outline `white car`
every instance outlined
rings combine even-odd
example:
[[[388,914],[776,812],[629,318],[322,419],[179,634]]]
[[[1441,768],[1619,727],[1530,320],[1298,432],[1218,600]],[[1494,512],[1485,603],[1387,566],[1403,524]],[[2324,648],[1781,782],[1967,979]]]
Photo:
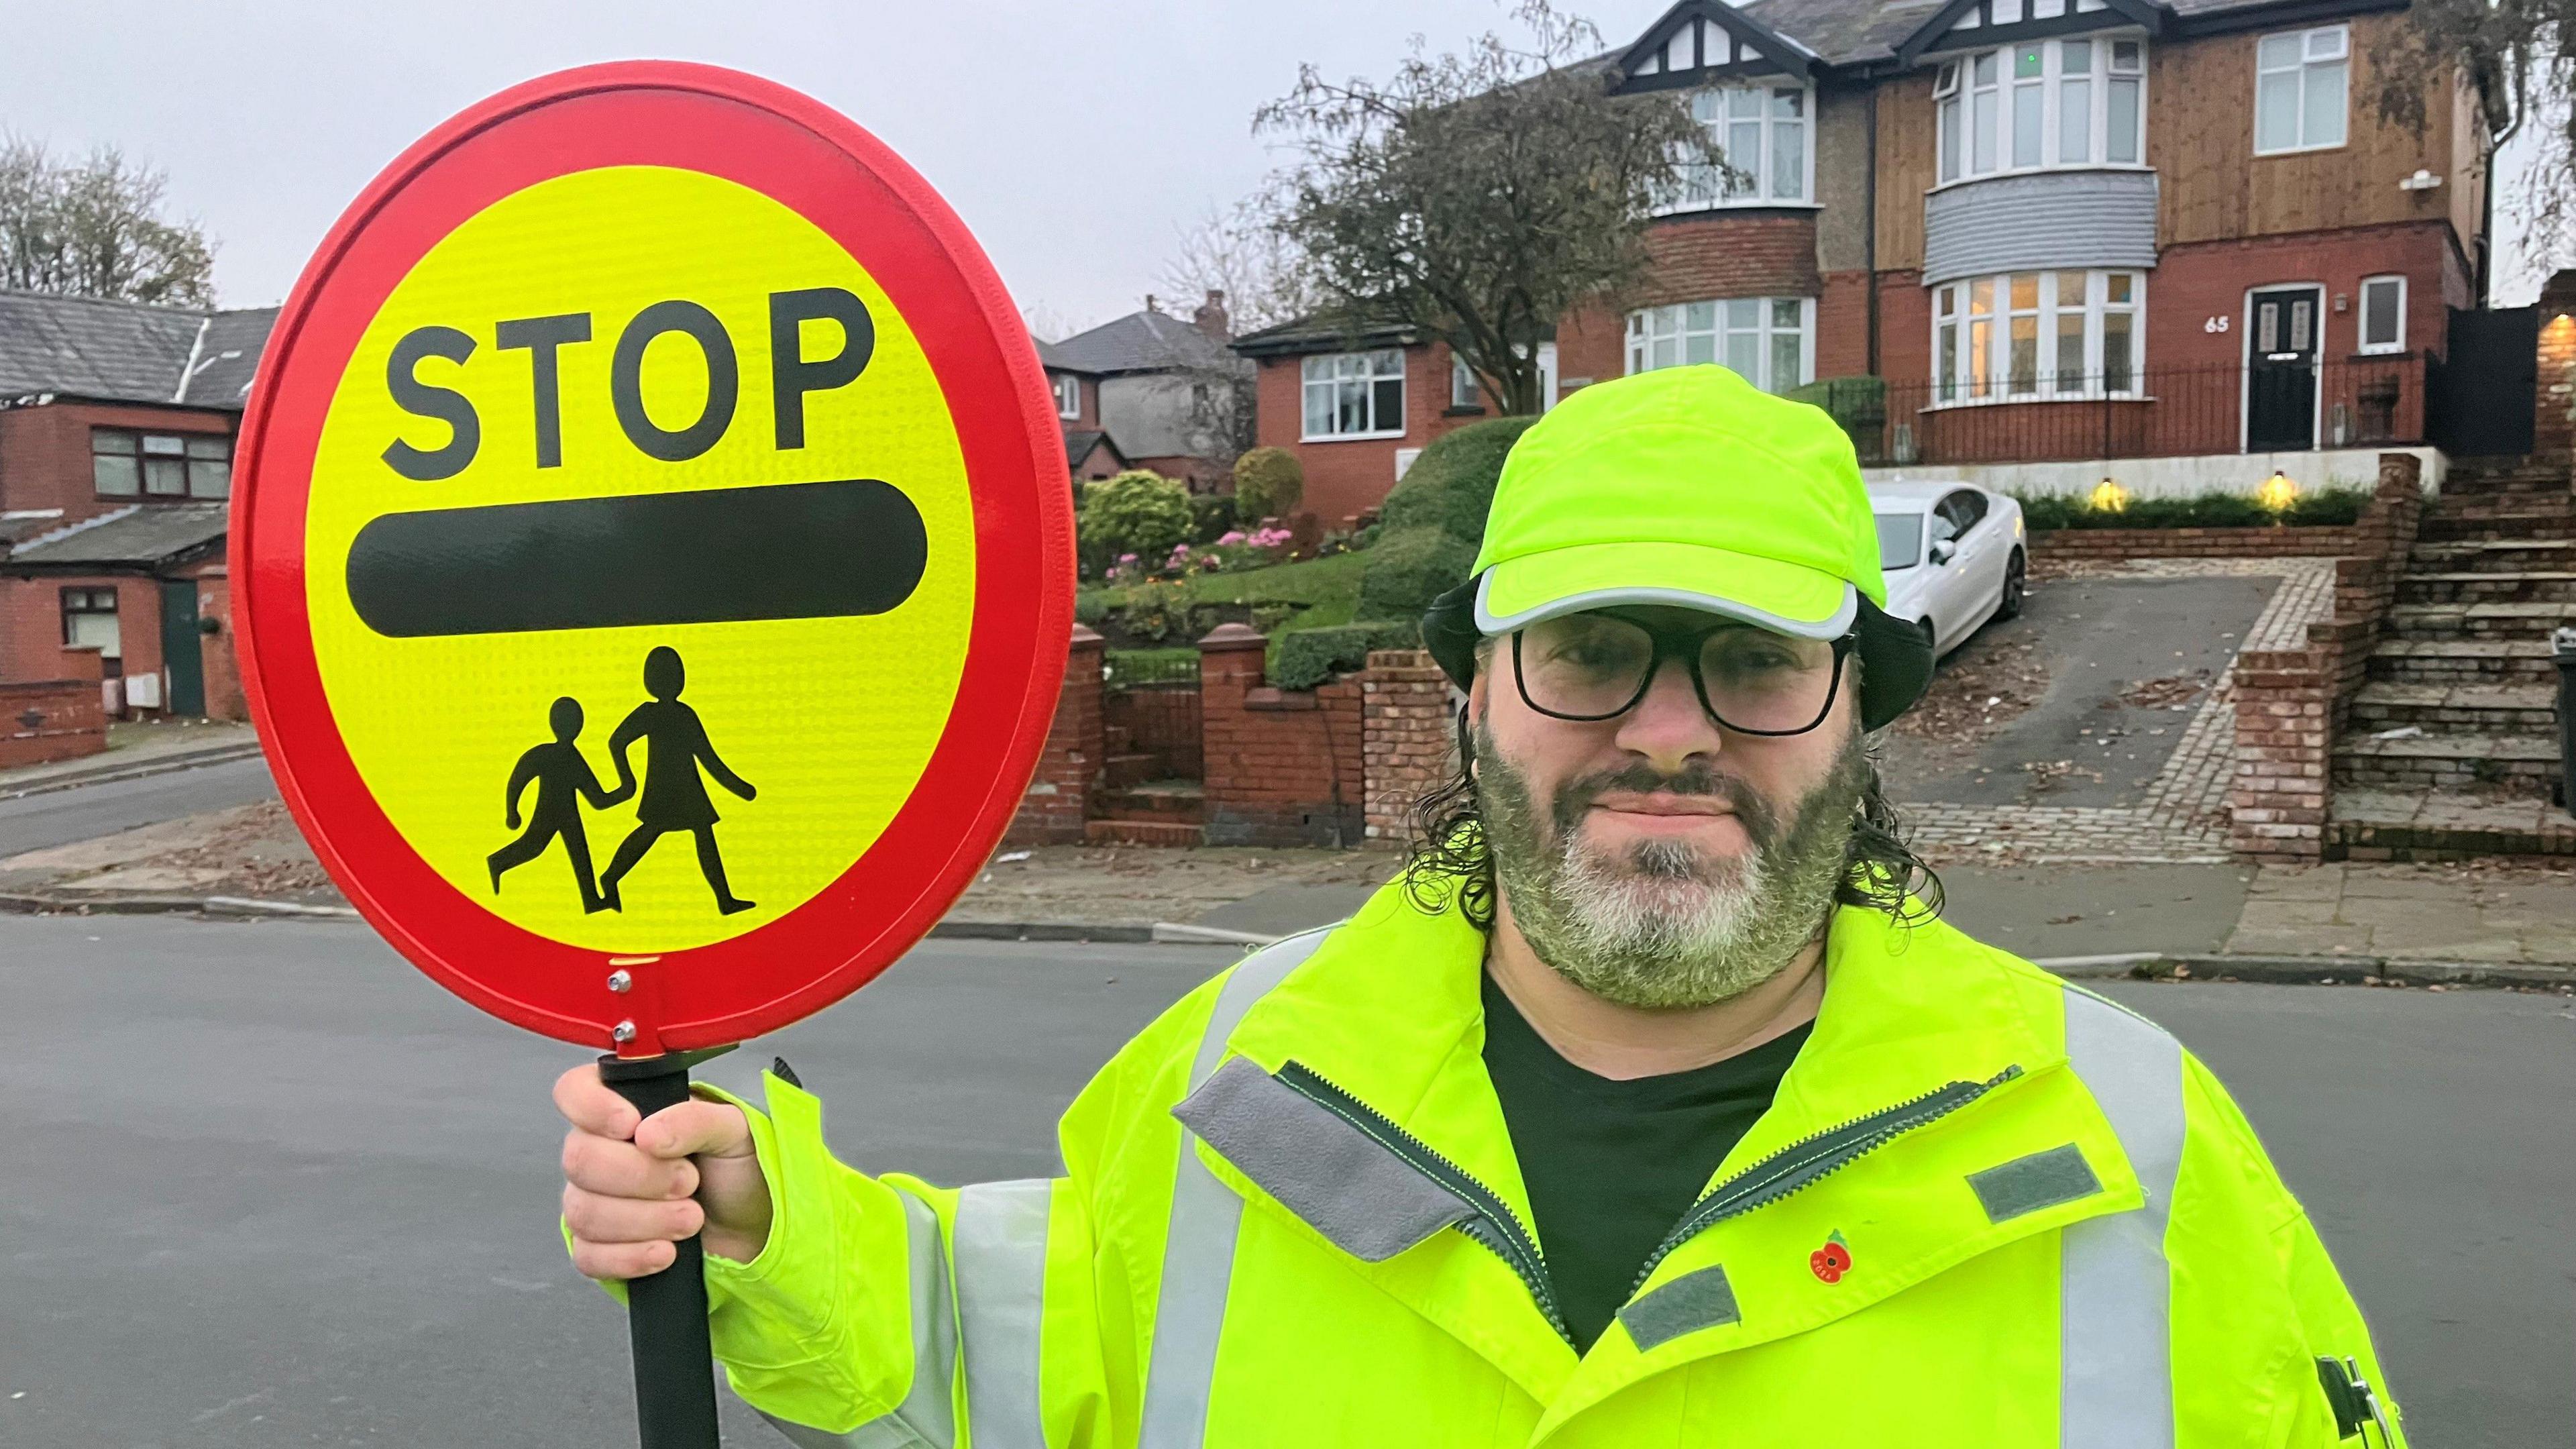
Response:
[[[1916,623],[1932,641],[1936,657],[1954,649],[1990,619],[2018,617],[2023,604],[2027,566],[2025,529],[2021,506],[2015,499],[1953,480],[1898,480],[1868,485],[1879,536],[1890,615]]]

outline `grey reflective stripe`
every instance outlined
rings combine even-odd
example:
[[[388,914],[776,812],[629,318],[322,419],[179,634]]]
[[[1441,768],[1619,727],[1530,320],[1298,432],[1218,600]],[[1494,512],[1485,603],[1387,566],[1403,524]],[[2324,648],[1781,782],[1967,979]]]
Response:
[[[844,1434],[826,1431],[763,1414],[783,1435],[803,1449],[951,1449],[955,1441],[953,1399],[957,1346],[955,1316],[940,1226],[935,1212],[919,1199],[896,1188],[906,1213],[914,1360],[914,1378],[903,1402],[893,1411]]]
[[[2065,1228],[2061,1240],[2061,1444],[2073,1449],[2168,1449],[2175,1441],[2170,1360],[2169,1271],[2163,1246],[2186,1132],[2181,1047],[2169,1034],[2127,1011],[2071,988],[2064,993],[2067,1046],[2072,1065],[2103,1110],[2146,1193],[2142,1209],[2085,1220]]]
[[[1243,1201],[1200,1162],[1190,1133],[1183,1131],[1145,1387],[1139,1449],[1193,1449],[1201,1443]],[[1250,1007],[1308,957],[1328,933],[1319,930],[1286,939],[1240,962],[1222,988],[1192,1064],[1190,1087],[1195,1091],[1224,1059],[1226,1041]]]
[[[1043,1449],[1040,1385],[1040,1330],[1052,1182],[1042,1178],[968,1186],[960,1193],[953,1231],[957,1299],[964,1352],[968,1433],[976,1449]]]

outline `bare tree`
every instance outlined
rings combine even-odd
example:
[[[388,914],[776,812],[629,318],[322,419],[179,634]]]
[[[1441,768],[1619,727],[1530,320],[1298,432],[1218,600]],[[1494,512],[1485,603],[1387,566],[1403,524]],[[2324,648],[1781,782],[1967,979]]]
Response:
[[[2371,48],[2370,98],[2384,123],[2421,131],[2431,106],[2449,107],[2456,97],[2489,133],[2487,185],[2499,185],[2493,159],[2508,141],[2529,131],[2533,160],[2521,186],[2495,197],[2501,209],[2524,227],[2530,251],[2540,256],[2576,241],[2576,95],[2576,0],[2412,0],[2404,19]]]
[[[160,169],[131,163],[115,148],[101,147],[77,163],[55,158],[41,142],[0,135],[0,288],[190,306],[212,306],[212,245],[199,225],[162,218],[167,179]]]
[[[1727,173],[1722,155],[1677,91],[1615,97],[1598,29],[1539,0],[1522,0],[1511,13],[1528,38],[1519,45],[1488,33],[1459,54],[1429,56],[1419,41],[1390,81],[1328,81],[1309,64],[1290,93],[1256,112],[1255,132],[1288,138],[1299,158],[1272,186],[1267,205],[1296,251],[1295,273],[1354,333],[1393,322],[1449,344],[1506,412],[1535,413],[1540,405],[1537,341],[1569,307],[1618,293],[1645,269],[1644,235],[1656,201],[1696,166]]]
[[[1324,304],[1299,266],[1298,251],[1258,196],[1221,210],[1212,207],[1196,224],[1178,229],[1174,250],[1163,266],[1157,280],[1167,293],[1181,299],[1221,292],[1235,333],[1256,331],[1311,314]]]

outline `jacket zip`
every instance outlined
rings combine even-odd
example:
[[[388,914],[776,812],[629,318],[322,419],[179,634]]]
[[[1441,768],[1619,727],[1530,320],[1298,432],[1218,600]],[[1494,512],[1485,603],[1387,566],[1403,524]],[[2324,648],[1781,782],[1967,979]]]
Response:
[[[1791,1144],[1709,1189],[1647,1259],[1632,1285],[1631,1297],[1668,1255],[1707,1227],[1788,1197],[1913,1129],[1944,1117],[2023,1074],[2016,1064],[1985,1082],[1956,1081],[1923,1096],[1863,1116]],[[1572,1346],[1536,1238],[1499,1195],[1388,1118],[1301,1063],[1291,1059],[1276,1072],[1276,1078],[1372,1138],[1403,1161],[1468,1204],[1476,1215],[1455,1225],[1462,1233],[1495,1253],[1520,1277],[1551,1327]]]
[[[1863,1116],[1784,1147],[1715,1186],[1696,1202],[1646,1260],[1632,1283],[1631,1297],[1667,1256],[1710,1226],[1786,1198],[1900,1136],[1958,1110],[2023,1073],[2019,1065],[2011,1065],[1986,1082],[1955,1081],[1929,1094]]]
[[[1465,1235],[1497,1254],[1523,1282],[1549,1325],[1572,1347],[1575,1341],[1562,1316],[1534,1235],[1498,1194],[1382,1114],[1297,1061],[1290,1060],[1275,1073],[1276,1078],[1370,1137],[1417,1171],[1465,1202],[1475,1215],[1454,1225]]]

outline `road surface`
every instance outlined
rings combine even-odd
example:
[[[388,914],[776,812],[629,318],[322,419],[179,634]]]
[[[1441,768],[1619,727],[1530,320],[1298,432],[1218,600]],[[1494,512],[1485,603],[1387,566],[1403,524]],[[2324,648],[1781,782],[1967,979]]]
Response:
[[[226,810],[277,796],[265,759],[255,756],[121,781],[69,788],[12,799],[0,798],[0,860],[25,852],[49,848],[210,811]]]
[[[206,923],[176,918],[0,917],[0,1337],[0,1443],[16,1449],[264,1449],[287,1444],[465,1445],[533,1449],[633,1443],[623,1326],[612,1304],[566,1265],[554,1223],[560,1129],[546,1102],[551,1078],[584,1054],[491,1022],[442,993],[354,923]],[[2117,987],[2114,993],[2169,1024],[2231,1081],[2370,1312],[2420,1444],[2455,1449],[2563,1443],[2576,1414],[2576,1245],[2565,1230],[2576,1181],[2576,1009],[2556,997],[2200,984]],[[829,1135],[845,1158],[956,1181],[1050,1172],[1052,1117],[1123,1036],[1231,957],[1217,949],[931,942],[852,1001],[713,1065],[707,1075],[740,1088],[777,1052],[829,1103]],[[780,1439],[727,1395],[728,1443],[774,1446]]]

